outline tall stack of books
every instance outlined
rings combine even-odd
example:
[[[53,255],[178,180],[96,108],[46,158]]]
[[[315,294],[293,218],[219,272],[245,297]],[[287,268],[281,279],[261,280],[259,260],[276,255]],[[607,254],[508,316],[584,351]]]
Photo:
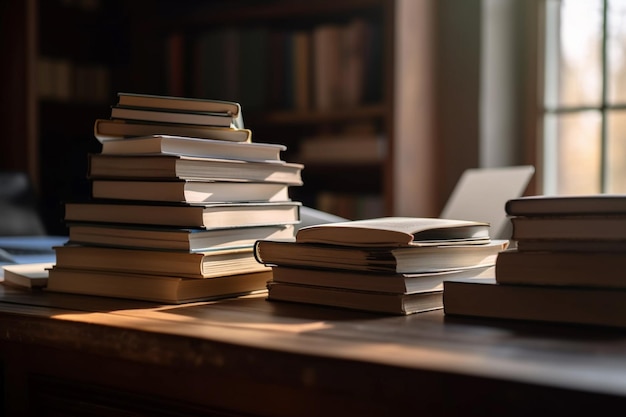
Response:
[[[579,324],[626,327],[626,203],[626,195],[601,194],[574,196],[533,196],[509,200],[504,207],[512,222],[512,239],[516,241],[518,247],[503,252],[497,257],[495,280],[479,282],[446,282],[444,290],[444,307],[447,314]]]
[[[485,223],[444,219],[399,217],[387,217],[310,226],[299,229],[295,240],[290,242],[269,239],[257,241],[254,253],[260,262],[273,268],[273,278],[268,284],[268,299],[321,305],[401,315],[433,310],[442,308],[442,283],[447,279],[462,277],[474,279],[492,274],[497,253],[507,247],[508,241],[489,239],[489,225]]]
[[[100,153],[89,155],[88,177],[92,185],[92,198],[87,201],[66,202],[64,218],[69,228],[69,244],[56,248],[56,265],[49,271],[48,290],[176,303],[264,291],[272,270],[257,262],[253,253],[253,244],[258,238],[294,239],[294,225],[298,223],[300,203],[290,200],[288,187],[301,185],[301,165],[280,160],[284,145],[251,142],[249,134],[236,127],[241,119],[241,110],[237,103],[169,97],[121,94],[119,103],[113,107],[111,123],[121,128],[115,136],[99,137],[103,147]],[[189,126],[197,130],[215,133],[215,138],[183,136]],[[136,131],[139,126],[152,129],[146,137]],[[95,130],[101,133],[102,121],[97,120]],[[178,133],[182,134],[166,135],[161,132]]]

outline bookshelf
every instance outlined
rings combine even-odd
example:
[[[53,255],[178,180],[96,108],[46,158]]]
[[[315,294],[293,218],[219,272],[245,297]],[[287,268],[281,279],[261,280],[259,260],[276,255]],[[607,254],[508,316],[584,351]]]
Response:
[[[377,156],[366,161],[353,161],[351,152],[328,161],[305,161],[304,186],[294,191],[293,198],[318,208],[343,207],[341,215],[354,218],[396,214],[397,206],[411,206],[404,195],[393,190],[412,160],[400,161],[394,155],[415,149],[415,136],[396,135],[398,89],[394,82],[398,30],[395,26],[399,2],[395,0],[360,0],[301,2],[279,0],[264,2],[231,1],[227,2],[178,1],[26,0],[8,0],[3,13],[17,23],[3,27],[3,33],[13,35],[14,43],[10,52],[24,71],[21,78],[2,69],[3,82],[19,90],[25,100],[14,113],[0,116],[13,126],[7,137],[1,140],[4,147],[13,146],[2,158],[2,166],[26,170],[30,173],[46,207],[46,224],[55,232],[63,232],[60,216],[62,201],[89,193],[85,178],[87,153],[98,151],[99,145],[93,137],[93,120],[108,116],[117,91],[196,96],[220,95],[224,99],[235,99],[243,104],[245,126],[252,129],[254,141],[282,143],[289,147],[284,159],[296,162],[306,158],[300,154],[300,144],[312,138],[377,137],[380,144]],[[320,76],[315,69],[315,38],[327,27],[333,27],[334,34],[320,36],[348,38],[356,30],[358,40],[368,39],[350,70],[340,69],[342,81],[329,87],[330,100],[318,97]],[[242,41],[240,47],[228,49],[232,55],[247,49],[250,53],[228,58],[228,53],[213,54],[201,53],[218,36]],[[217,83],[207,84],[210,75],[224,71],[230,59],[238,60],[246,71],[213,76]],[[309,53],[296,59],[295,45],[304,43]],[[16,97],[3,85],[2,97]],[[226,88],[230,81],[235,85],[230,93],[216,88]],[[49,82],[50,73],[56,74],[57,81]],[[422,9],[413,14],[427,16]],[[338,94],[338,86],[348,91]],[[414,21],[410,27],[421,27]]]

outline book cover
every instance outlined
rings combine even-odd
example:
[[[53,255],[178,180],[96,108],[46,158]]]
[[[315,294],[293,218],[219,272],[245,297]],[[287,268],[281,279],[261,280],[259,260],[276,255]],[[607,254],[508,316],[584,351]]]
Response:
[[[626,324],[626,291],[613,289],[570,287],[558,287],[527,285],[513,285],[499,284],[494,280],[468,280],[452,280],[444,282],[443,301],[445,315],[557,323],[562,324],[607,326],[625,328]]]
[[[523,197],[506,201],[505,210],[510,216],[532,216],[555,215],[591,215],[622,214],[626,212],[626,194],[593,194],[589,195],[551,196],[540,195]]]
[[[384,217],[369,219],[316,225],[303,228],[298,231],[296,238],[298,242],[307,243],[320,243],[340,245],[379,246],[430,245],[437,245],[452,244],[461,242],[465,244],[469,242],[484,243],[489,241],[489,224],[481,222],[435,218],[398,217]]]
[[[141,107],[135,107],[115,105],[111,109],[111,118],[116,119],[125,119],[146,121],[153,122],[181,124],[202,125],[224,127],[236,127],[234,117],[224,114],[216,113],[188,112],[176,110],[164,110]]]
[[[172,96],[156,95],[122,92],[118,92],[118,105],[123,106],[152,108],[157,109],[197,112],[222,113],[231,116],[238,116],[241,112],[241,108],[240,104],[236,102],[212,99],[195,98],[178,96]]]

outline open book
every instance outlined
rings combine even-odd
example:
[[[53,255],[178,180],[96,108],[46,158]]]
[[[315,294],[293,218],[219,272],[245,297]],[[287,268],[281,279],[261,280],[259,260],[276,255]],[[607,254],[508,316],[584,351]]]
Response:
[[[433,218],[396,217],[378,218],[316,225],[301,228],[296,235],[296,242],[301,243],[318,243],[348,246],[384,246],[388,247],[399,246],[427,246],[453,244],[484,244],[490,241],[488,223],[460,220]]]

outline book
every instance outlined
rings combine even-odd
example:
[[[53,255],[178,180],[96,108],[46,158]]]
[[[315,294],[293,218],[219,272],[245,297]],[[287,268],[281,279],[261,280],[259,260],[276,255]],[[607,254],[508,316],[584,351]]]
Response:
[[[104,180],[92,180],[92,198],[152,201],[187,202],[199,203],[206,202],[220,202],[289,201],[288,185],[277,183],[247,182],[211,182],[189,181],[126,181]]]
[[[48,280],[48,269],[52,268],[55,262],[37,262],[39,263],[17,264],[6,265],[2,266],[4,274],[4,283],[8,285],[24,288],[33,289],[46,287]]]
[[[252,131],[248,129],[225,127],[196,125],[176,124],[115,119],[96,119],[94,126],[94,136],[101,142],[112,140],[119,140],[132,137],[137,137],[159,135],[166,135],[183,136],[202,139],[222,140],[236,142],[250,142],[252,137]]]
[[[507,201],[505,205],[505,210],[508,215],[515,216],[536,216],[559,215],[593,215],[622,214],[626,212],[626,194],[592,194],[590,195],[548,196],[542,195],[521,197]]]
[[[617,287],[626,288],[626,280],[623,272],[626,268],[626,257],[623,252],[592,252],[558,251],[523,251],[510,249],[499,253],[496,262],[496,280],[501,283],[518,284],[532,284],[570,286],[607,287],[615,288]]]
[[[103,247],[76,245],[68,245],[55,248],[56,254],[56,266],[65,268],[112,271],[195,278],[209,278],[270,270],[256,261],[251,248],[227,249],[219,249],[201,252],[192,252],[157,250],[148,250],[108,247]]]
[[[475,267],[453,270],[412,274],[380,273],[372,273],[344,270],[315,269],[295,267],[275,266],[272,270],[273,276],[272,281],[276,282],[336,288],[342,288],[347,290],[368,291],[392,293],[408,293],[428,291],[442,291],[444,280],[460,278],[470,278],[479,279],[487,277],[491,278],[495,277],[494,266]]]
[[[465,244],[469,242],[481,244],[489,241],[489,224],[481,222],[435,218],[397,217],[384,217],[361,220],[315,225],[306,227],[299,230],[296,237],[297,242],[306,243],[319,243],[339,245],[396,246],[413,245],[417,246],[451,244],[461,243]]]
[[[69,242],[93,245],[179,250],[195,252],[219,248],[252,247],[255,241],[261,239],[288,239],[294,237],[294,225],[280,225],[208,229],[192,228],[180,228],[149,226],[137,226],[106,224],[69,224]]]
[[[264,293],[266,289],[266,283],[271,277],[271,271],[265,271],[206,279],[198,279],[144,274],[122,273],[103,271],[54,267],[49,272],[48,291],[151,301],[161,303],[177,304],[244,295],[254,293]]]
[[[281,151],[287,150],[284,145],[264,143],[240,142],[233,142],[220,140],[202,139],[178,136],[162,135],[138,137],[117,141],[107,141],[102,144],[101,154],[159,154],[180,155],[258,161],[281,161]]]
[[[516,240],[529,239],[594,240],[626,240],[626,215],[591,215],[579,216],[575,215],[561,216],[538,216],[510,217],[512,229],[511,239]]]
[[[157,95],[123,92],[117,92],[118,101],[118,105],[124,106],[154,108],[169,110],[174,110],[194,112],[223,113],[232,116],[237,116],[241,114],[241,107],[239,103],[231,101],[208,99],[185,97]]]
[[[299,153],[298,160],[307,163],[324,163],[329,164],[336,163],[377,163],[382,162],[386,154],[386,140],[381,134],[373,133],[355,134],[346,134],[315,136],[306,137],[301,140],[299,146]]]
[[[461,316],[543,322],[578,325],[592,325],[618,327],[626,327],[626,291],[613,289],[570,287],[558,287],[527,285],[511,285],[499,284],[494,280],[459,280],[444,281],[443,301],[444,313],[450,316]]]
[[[65,202],[64,207],[64,222],[99,222],[187,227],[215,228],[253,226],[285,224],[299,224],[301,203],[292,201],[273,203],[266,202],[250,203],[214,203],[200,204],[178,203],[143,203],[124,201],[95,200],[82,202]]]
[[[567,251],[590,252],[626,252],[626,240],[586,240],[571,239],[567,240],[559,239],[524,239],[516,241],[516,248],[520,251]]]
[[[198,180],[271,182],[295,185],[302,185],[301,171],[304,165],[293,163],[286,163],[193,157],[173,155],[115,155],[89,154],[88,178],[95,179],[117,178],[150,179],[175,179]]]
[[[406,294],[360,291],[292,284],[269,281],[268,286],[268,301],[284,301],[327,306],[390,314],[405,315],[435,310],[442,308],[442,291],[421,292]]]
[[[226,114],[202,112],[187,112],[175,110],[158,110],[149,108],[145,108],[122,106],[117,105],[111,108],[111,119],[138,120],[165,123],[201,125],[225,127],[237,127],[232,116]]]
[[[509,241],[494,240],[489,243],[480,245],[422,246],[388,247],[353,247],[311,243],[299,243],[291,241],[265,240],[260,240],[255,243],[255,255],[258,261],[266,265],[323,268],[345,270],[396,273],[418,273],[440,271],[461,268],[493,265],[499,252],[507,247]]]

